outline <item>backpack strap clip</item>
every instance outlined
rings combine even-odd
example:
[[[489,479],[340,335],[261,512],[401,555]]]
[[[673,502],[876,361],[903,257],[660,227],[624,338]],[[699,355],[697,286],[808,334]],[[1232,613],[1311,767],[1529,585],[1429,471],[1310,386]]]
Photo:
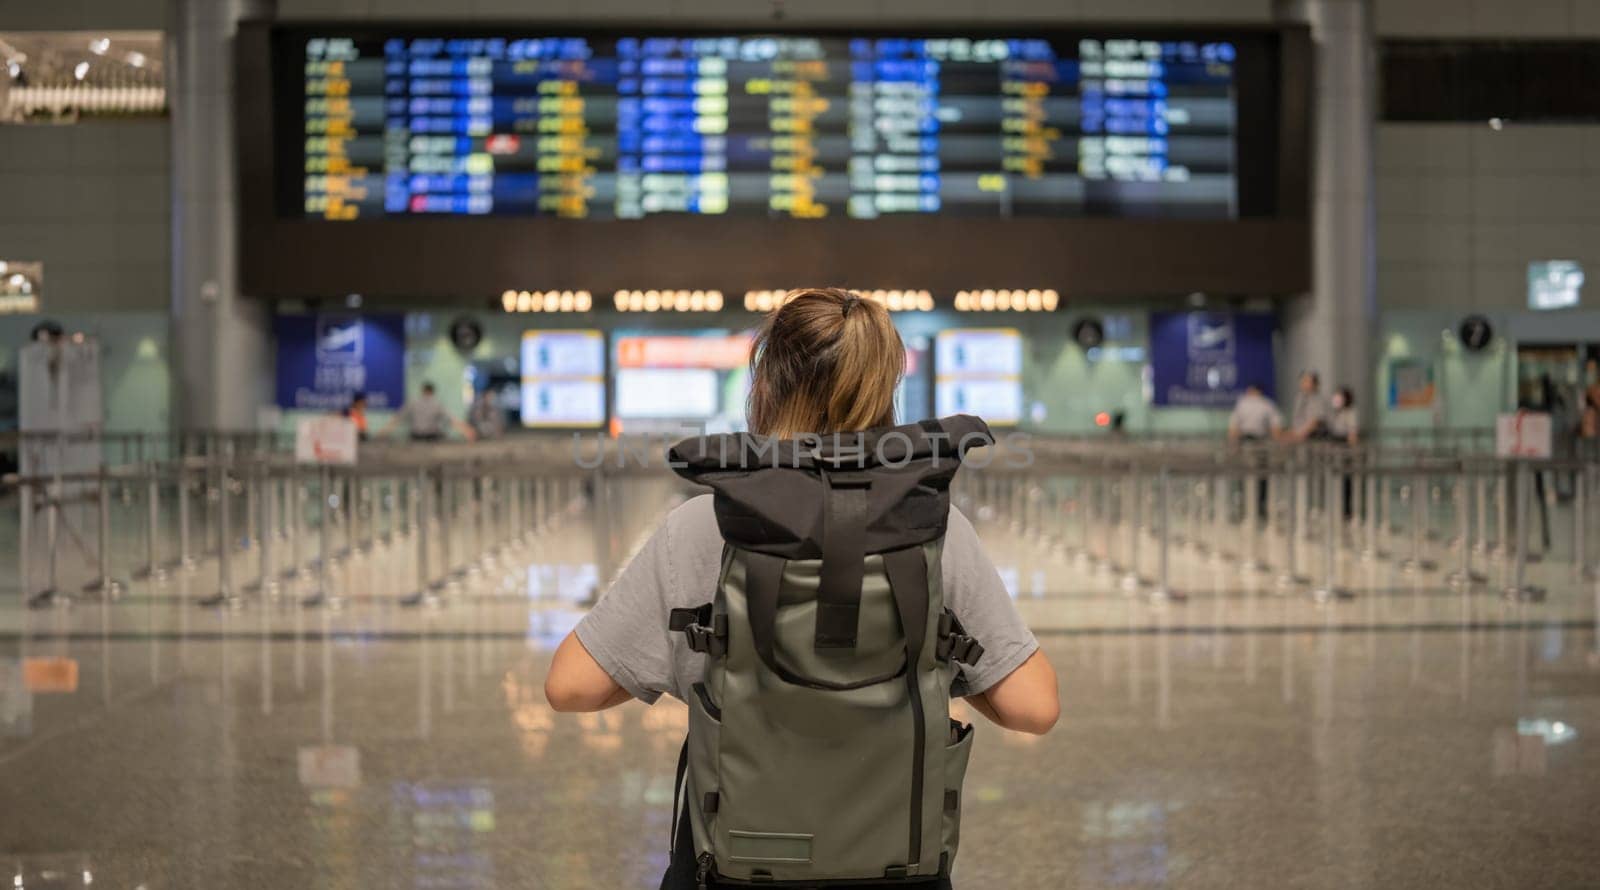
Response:
[[[696,608],[676,608],[671,610],[669,616],[669,627],[671,631],[684,633],[690,650],[719,657],[727,653],[728,620],[725,614],[713,615],[713,605],[708,603]]]
[[[960,662],[969,666],[975,666],[985,652],[984,647],[974,638],[966,633],[965,629],[951,611],[945,610],[939,619],[939,638],[936,653],[940,660]]]

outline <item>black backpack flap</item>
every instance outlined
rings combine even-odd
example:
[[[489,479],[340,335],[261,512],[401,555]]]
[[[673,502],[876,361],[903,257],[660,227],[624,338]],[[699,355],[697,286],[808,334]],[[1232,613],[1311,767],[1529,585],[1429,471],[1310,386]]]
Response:
[[[745,432],[690,439],[675,446],[668,452],[678,475],[713,488],[719,530],[726,541],[736,547],[790,559],[823,559],[828,538],[830,508],[849,504],[852,543],[862,553],[882,553],[917,545],[943,536],[948,519],[950,483],[966,450],[994,442],[986,424],[978,417],[959,415],[943,420],[868,431],[816,440],[773,440]],[[836,550],[839,528],[834,522]]]

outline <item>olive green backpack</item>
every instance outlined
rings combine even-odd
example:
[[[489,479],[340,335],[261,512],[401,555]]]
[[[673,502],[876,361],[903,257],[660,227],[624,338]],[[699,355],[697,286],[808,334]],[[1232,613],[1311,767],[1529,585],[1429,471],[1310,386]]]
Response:
[[[962,783],[972,743],[972,728],[949,718],[949,692],[959,663],[975,664],[983,651],[945,607],[941,563],[951,481],[967,449],[993,443],[984,421],[965,415],[918,424],[833,436],[780,440],[746,434],[710,436],[681,442],[668,452],[677,473],[711,488],[724,551],[714,600],[698,608],[673,610],[670,627],[708,657],[705,675],[689,697],[690,723],[679,785],[691,826],[699,884],[780,886],[926,880],[949,872],[957,850]]]

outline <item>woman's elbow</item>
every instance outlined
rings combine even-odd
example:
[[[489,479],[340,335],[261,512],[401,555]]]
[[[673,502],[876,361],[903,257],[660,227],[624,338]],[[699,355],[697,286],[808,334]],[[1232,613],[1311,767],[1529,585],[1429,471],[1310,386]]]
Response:
[[[1006,728],[1019,732],[1035,735],[1045,735],[1059,722],[1060,710],[1059,701],[1050,700],[1041,702],[1023,713],[1013,715]]]
[[[599,711],[603,705],[603,701],[598,701],[594,695],[586,692],[580,685],[569,681],[553,672],[545,679],[544,690],[546,700],[553,711],[566,713]]]

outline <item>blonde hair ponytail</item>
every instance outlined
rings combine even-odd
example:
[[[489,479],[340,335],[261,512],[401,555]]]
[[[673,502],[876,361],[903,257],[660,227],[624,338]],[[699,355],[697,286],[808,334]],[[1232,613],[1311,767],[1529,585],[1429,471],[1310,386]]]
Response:
[[[752,384],[746,411],[752,431],[786,439],[807,433],[848,432],[891,424],[894,420],[894,394],[905,367],[905,349],[885,307],[841,288],[797,289],[768,318],[757,336],[751,358]]]

